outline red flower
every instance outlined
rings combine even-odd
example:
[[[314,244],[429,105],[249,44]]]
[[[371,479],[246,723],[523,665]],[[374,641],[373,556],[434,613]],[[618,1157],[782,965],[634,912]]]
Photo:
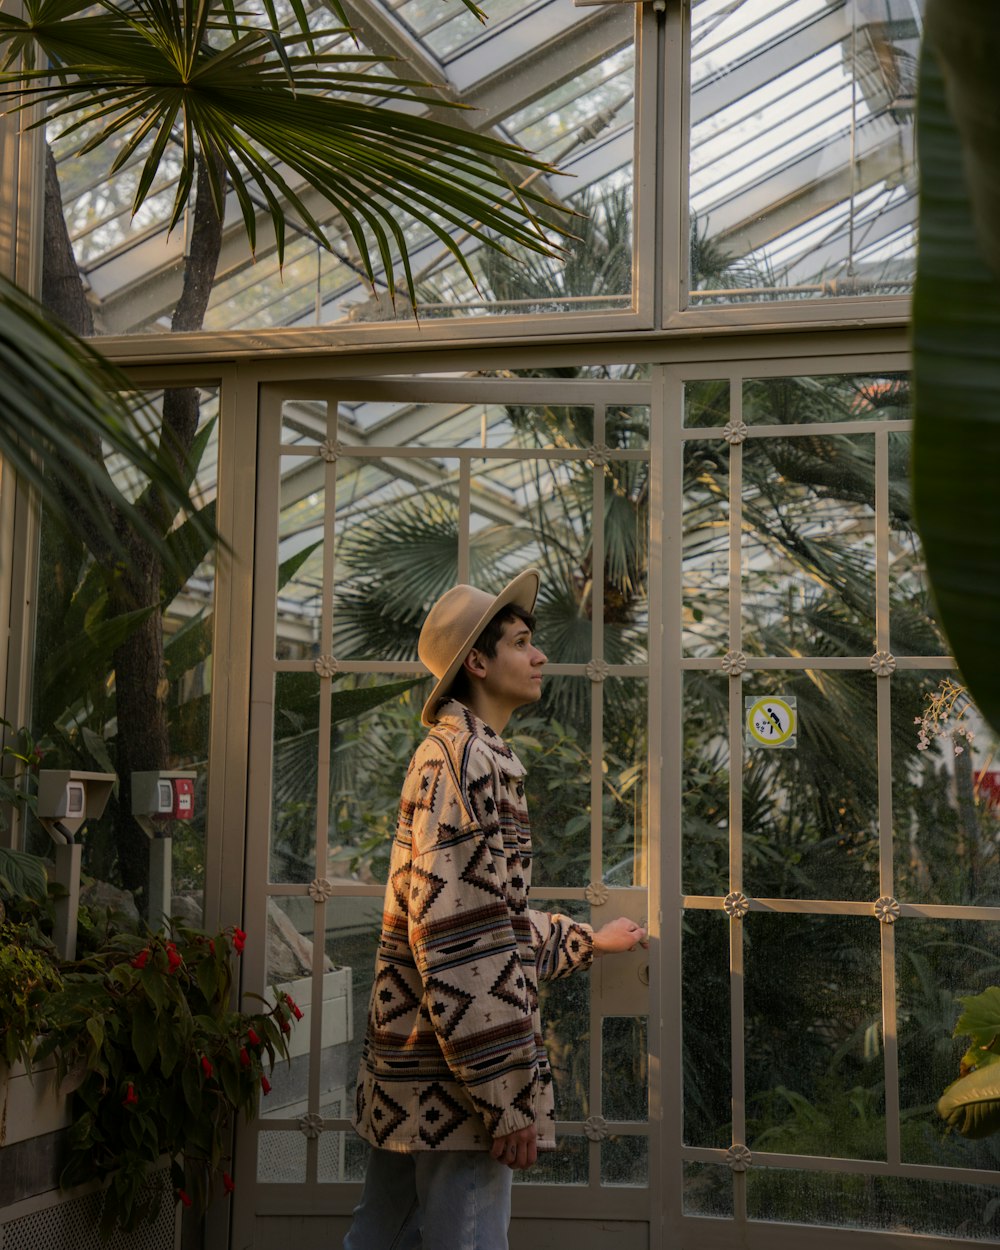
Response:
[[[229,1173],[223,1173],[223,1181],[225,1192],[230,1195],[235,1190],[235,1184]]]
[[[244,1068],[250,1066],[251,1060],[250,1056],[245,1046],[240,1049],[239,1058],[240,1063]]]
[[[246,932],[238,927],[234,927],[233,936],[233,947],[238,954],[242,953],[244,949],[246,941]]]
[[[291,1031],[291,1027],[287,1019],[282,1018],[280,1022],[280,1027],[283,1034],[289,1035]]]
[[[261,1087],[264,1095],[270,1094],[271,1086],[266,1076],[262,1075],[261,1078]]]
[[[169,965],[168,972],[172,975],[183,963],[183,959],[177,950],[175,943],[171,941],[166,943],[166,951]]]
[[[213,1075],[213,1067],[208,1057],[203,1055],[201,1058],[201,1066],[206,1079],[211,1079]]]
[[[184,1205],[189,1208],[192,1206],[192,1200],[182,1188],[177,1191],[177,1196]]]
[[[261,1040],[253,1028],[249,1026],[247,1034],[247,1038],[250,1045],[255,1046],[261,1045]]]
[[[292,998],[286,993],[284,997],[289,1008],[297,1020],[301,1020],[303,1017],[303,1013]]]
[[[127,1107],[137,1104],[139,1100],[134,1090],[134,1086],[132,1082],[128,1083],[125,1097],[122,1101],[122,1105]]]
[[[132,967],[142,970],[147,964],[151,953],[147,947],[134,957],[130,962]]]

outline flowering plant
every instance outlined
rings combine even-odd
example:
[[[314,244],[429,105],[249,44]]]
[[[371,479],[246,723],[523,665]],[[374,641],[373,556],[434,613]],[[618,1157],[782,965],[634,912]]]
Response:
[[[300,1010],[286,994],[253,1014],[232,1010],[233,954],[242,950],[247,935],[236,927],[214,934],[176,926],[170,934],[116,933],[78,962],[62,965],[62,984],[47,995],[35,1058],[54,1056],[61,1080],[72,1076],[76,1103],[61,1184],[65,1187],[96,1179],[107,1181],[101,1226],[106,1237],[118,1227],[128,1231],[154,1218],[164,1193],[149,1201],[149,1170],[165,1156],[170,1159],[174,1200],[203,1209],[216,1187],[230,1194],[235,1186],[226,1168],[234,1115],[255,1113],[259,1092],[269,1092],[268,1076],[278,1055],[287,1057],[286,1037]]]

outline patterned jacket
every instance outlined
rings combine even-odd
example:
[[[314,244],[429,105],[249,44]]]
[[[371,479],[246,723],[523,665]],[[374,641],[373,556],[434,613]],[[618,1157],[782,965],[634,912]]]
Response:
[[[521,762],[500,737],[462,704],[451,700],[411,761],[404,784],[391,862],[365,1042],[357,1084],[355,1126],[363,1137],[377,1147],[403,1152],[437,1149],[488,1149],[493,1138],[536,1123],[540,1148],[555,1148],[553,1082],[540,1027],[537,982],[588,968],[594,958],[591,926],[528,908],[532,851]]]

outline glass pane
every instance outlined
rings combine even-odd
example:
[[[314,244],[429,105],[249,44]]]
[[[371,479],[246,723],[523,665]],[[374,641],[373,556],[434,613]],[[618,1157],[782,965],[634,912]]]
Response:
[[[382,917],[382,897],[352,895],[335,897],[326,904],[325,965],[324,982],[329,985],[330,1006],[325,1008],[323,1031],[323,1052],[320,1059],[321,1087],[321,1113],[328,1118],[350,1118],[354,1110],[357,1075],[364,1041]],[[348,1141],[346,1160],[358,1157]]]
[[[648,684],[646,680],[612,678],[604,683],[604,788],[602,822],[603,879],[609,886],[647,885],[648,828],[647,815],[647,722]]]
[[[874,447],[872,438],[839,436],[786,439],[758,438],[743,447],[743,523],[744,651],[758,655],[871,654],[875,603]]]
[[[750,1219],[876,1230],[994,1242],[1000,1237],[1000,1216],[995,1187],[906,1178],[810,1172],[754,1167],[747,1174],[747,1203]]]
[[[272,797],[270,835],[269,879],[274,882],[307,882],[316,878],[317,799],[320,699],[320,678],[314,673],[279,673],[274,678],[274,740],[272,762]]]
[[[337,463],[337,514],[335,528],[334,653],[338,659],[416,660],[419,631],[430,605],[457,581],[459,537],[458,461],[432,458],[406,461],[407,470],[390,473],[382,460],[340,458]],[[496,559],[475,560],[471,580],[476,584],[502,586],[507,579],[498,571]],[[472,543],[476,554],[492,534]]]
[[[115,554],[103,541],[97,524],[88,523],[89,506],[83,497],[76,503],[79,524],[66,528],[42,512],[37,585],[31,715],[25,729],[44,756],[42,767],[119,775],[101,819],[88,821],[82,838],[83,905],[114,909],[126,923],[142,919],[157,928],[168,914],[194,926],[202,926],[206,857],[209,735],[214,661],[215,553],[190,530],[189,574],[182,583],[151,556],[150,548],[125,515],[111,516],[128,554]],[[175,447],[178,438],[195,465],[191,497],[199,510],[215,504],[218,478],[218,390],[187,387],[143,394],[139,423]],[[189,815],[161,817],[153,771],[190,773],[173,781],[193,785]],[[148,486],[145,476],[104,447],[92,449],[126,499],[135,500]],[[51,838],[29,817],[26,850],[51,857]],[[163,533],[183,523],[172,511],[164,520]],[[146,810],[133,816],[133,795]],[[132,615],[146,607],[146,617]]]
[[[589,1168],[589,1143],[587,1137],[556,1133],[556,1150],[539,1152],[537,1162],[532,1168],[513,1172],[514,1185],[587,1185]]]
[[[909,473],[911,435],[893,432],[889,441],[890,501],[889,571],[890,585],[890,650],[895,655],[946,655],[951,652],[937,622],[920,541],[912,522]]]
[[[542,701],[515,714],[504,736],[527,768],[526,789],[534,849],[533,888],[584,887],[591,881],[591,768],[590,717],[592,682],[586,677],[555,676],[544,679]]]
[[[907,420],[911,417],[909,376],[905,373],[885,372],[873,374],[828,375],[811,377],[750,378],[743,382],[743,417],[749,426]]]
[[[266,997],[273,1002],[275,993],[288,992],[297,1003],[302,1001],[304,1017],[289,1037],[289,1061],[278,1059],[270,1076],[271,1092],[261,1099],[260,1114],[266,1118],[295,1118],[309,1111],[308,1092],[310,1060],[310,1028],[308,1023],[312,1008],[312,977],[316,929],[321,910],[311,898],[299,897],[270,898],[267,905],[267,942],[265,975]],[[324,973],[331,970],[328,961],[324,961]],[[341,1016],[345,1012],[341,993]]]
[[[323,1132],[318,1141],[318,1167],[317,1178],[320,1183],[356,1183],[364,1180],[370,1148],[354,1131],[327,1131]]]
[[[683,444],[683,567],[682,647],[684,655],[701,656],[722,654],[729,648],[729,576],[730,446],[719,439],[711,441],[688,441]]]
[[[684,1144],[700,1147],[728,1148],[732,1141],[732,1086],[730,1048],[731,1025],[729,919],[722,911],[690,910],[684,913],[682,936],[682,1014],[683,1038]]]
[[[265,1131],[258,1134],[257,1182],[261,1183],[282,1184],[300,1184],[306,1181],[307,1151],[307,1140],[303,1133],[296,1128],[288,1131]]]
[[[731,418],[730,395],[730,383],[728,379],[710,379],[702,381],[685,381],[684,386],[684,400],[683,421],[684,427],[724,427]]]
[[[648,1121],[648,1046],[646,1017],[606,1017],[602,1023],[602,1096],[601,1113],[608,1121]]]
[[[591,981],[589,975],[575,975],[567,978],[539,981],[540,1014],[545,1032],[546,1046],[555,1086],[555,1114],[558,1122],[582,1121],[590,1114],[589,1093],[590,1065],[590,1005]],[[584,922],[590,921],[586,904],[572,903],[565,907],[557,903],[548,901],[534,905],[550,912],[565,912]]]
[[[733,1172],[727,1167],[686,1162],[683,1166],[682,1198],[684,1214],[725,1218],[732,1218],[734,1214],[733,1197]]]
[[[648,630],[649,614],[648,591],[649,527],[649,465],[645,460],[613,461],[606,466],[604,476],[604,578],[603,589],[604,659],[611,663],[644,663],[648,658]]]
[[[912,901],[966,905],[997,905],[1000,901],[1000,774],[997,764],[997,739],[957,681],[957,674],[898,672],[892,678],[894,776],[893,805],[897,897]]]
[[[324,534],[326,463],[320,456],[286,457],[281,458],[281,501],[278,522],[278,554],[275,646],[277,659],[313,658],[325,650],[321,636],[323,591]]]
[[[729,891],[729,814],[730,754],[728,719],[729,679],[720,674],[706,674],[690,671],[683,674],[683,762],[681,803],[682,887],[685,894],[725,896]]]
[[[331,768],[328,861],[327,874],[368,884],[386,881],[402,786],[409,760],[427,733],[419,721],[428,683],[391,674],[346,675],[334,684],[332,695]]]
[[[815,898],[872,900],[878,896],[878,804],[876,682],[870,671],[809,671],[752,673],[743,677],[744,698],[782,700],[796,710],[796,729],[793,749],[767,747],[748,737],[743,778],[743,831],[746,892],[757,897]]]
[[[950,1130],[935,1108],[947,1086],[959,1077],[961,1060],[969,1045],[969,1037],[953,1037],[953,1030],[963,1008],[958,998],[978,994],[1000,981],[1000,940],[995,923],[964,920],[919,920],[905,917],[896,923],[896,951],[902,1158],[903,1162],[995,1170],[1000,1166],[1000,1141],[995,1135],[978,1140],[965,1138]]]
[[[884,1073],[880,1045],[871,1043],[881,1025],[879,925],[869,917],[782,915],[750,912],[745,919],[745,1035],[748,1145],[754,1150],[844,1158],[885,1159]]]
[[[611,1186],[646,1186],[649,1182],[649,1142],[644,1136],[611,1136],[601,1144],[601,1184]]]
[[[692,11],[690,170],[691,305],[907,293],[912,281],[915,260],[916,182],[913,120],[921,5],[904,0],[852,4],[844,0],[760,0],[725,3],[721,0],[694,0]]]
[[[282,417],[280,435],[281,446],[299,445],[303,447],[314,448],[324,442],[330,432],[328,421],[328,404],[324,399],[285,399],[281,406]]]

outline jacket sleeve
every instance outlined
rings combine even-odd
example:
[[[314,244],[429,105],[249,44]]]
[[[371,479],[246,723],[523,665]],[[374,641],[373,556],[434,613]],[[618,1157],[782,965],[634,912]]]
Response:
[[[481,1115],[492,1137],[514,1132],[534,1122],[535,1090],[539,1080],[539,1059],[533,1025],[532,996],[522,968],[506,893],[506,858],[495,797],[497,781],[491,763],[473,749],[465,765],[466,795],[462,791],[449,752],[438,752],[432,765],[410,771],[413,853],[407,902],[409,944],[424,987],[424,1003],[447,1065]]]
[[[594,956],[592,926],[560,914],[551,914],[531,909],[529,913],[532,929],[533,944],[537,952],[537,974],[539,980],[552,980],[568,976],[575,972],[590,969]]]

